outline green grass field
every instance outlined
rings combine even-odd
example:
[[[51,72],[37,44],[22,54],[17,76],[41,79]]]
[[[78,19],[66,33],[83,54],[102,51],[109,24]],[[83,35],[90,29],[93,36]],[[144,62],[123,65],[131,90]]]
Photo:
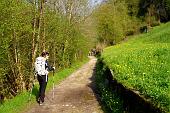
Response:
[[[128,41],[118,45],[109,47],[105,49],[101,57],[105,60],[104,61],[108,67],[114,71],[114,77],[125,86],[131,89],[136,90],[138,91],[148,99],[150,99],[153,103],[164,111],[168,113],[170,112],[170,23],[166,23],[168,24],[163,24],[160,26],[154,28],[148,33],[132,37]]]
[[[39,88],[38,82],[35,83],[35,84],[31,98],[30,102],[29,100],[28,102],[29,98],[30,92],[26,92],[26,91],[20,94],[14,98],[10,100],[6,100],[5,103],[1,104],[0,107],[0,113],[23,113],[25,109],[26,110],[29,109],[31,106],[32,105],[36,103],[36,96],[38,92],[38,88]],[[58,84],[64,79],[81,66],[89,60],[86,59],[82,62],[76,63],[69,68],[67,68],[63,70],[56,73],[55,72],[54,79],[54,83],[57,84]],[[50,76],[48,81],[47,88],[46,92],[52,89],[53,85],[53,79],[52,74],[48,75]]]

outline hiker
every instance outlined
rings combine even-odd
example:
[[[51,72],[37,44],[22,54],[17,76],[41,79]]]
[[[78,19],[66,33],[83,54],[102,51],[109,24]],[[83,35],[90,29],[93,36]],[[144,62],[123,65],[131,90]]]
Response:
[[[40,105],[42,105],[44,101],[45,95],[45,91],[48,80],[48,75],[49,71],[54,71],[55,69],[55,67],[51,67],[48,62],[49,61],[47,61],[49,57],[49,53],[47,52],[43,52],[40,57],[36,58],[35,66],[35,70],[39,84],[40,85],[39,89],[39,93],[37,101]]]

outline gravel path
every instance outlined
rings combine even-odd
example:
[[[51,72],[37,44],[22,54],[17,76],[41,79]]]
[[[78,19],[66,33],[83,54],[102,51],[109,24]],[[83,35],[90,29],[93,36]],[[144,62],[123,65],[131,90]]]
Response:
[[[44,105],[40,106],[37,104],[33,107],[35,108],[30,109],[27,113],[103,113],[103,112],[99,103],[96,97],[98,96],[94,93],[95,88],[94,79],[93,80],[94,76],[95,70],[94,72],[96,62],[96,58],[94,57],[90,57],[90,61],[75,72],[58,85],[57,86],[56,85],[54,90],[55,94],[54,98],[52,98],[52,91],[46,94],[45,102]]]

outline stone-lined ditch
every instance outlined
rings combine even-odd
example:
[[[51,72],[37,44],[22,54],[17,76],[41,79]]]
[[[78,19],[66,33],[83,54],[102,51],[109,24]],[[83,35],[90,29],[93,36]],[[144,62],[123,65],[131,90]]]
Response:
[[[148,101],[143,97],[136,91],[131,90],[127,88],[120,83],[114,78],[113,79],[113,74],[109,68],[103,63],[101,59],[99,59],[96,65],[96,85],[97,85],[102,102],[104,102],[104,106],[108,109],[107,110],[106,112],[111,113],[109,112],[116,113],[164,113],[159,108],[155,107],[152,103]]]

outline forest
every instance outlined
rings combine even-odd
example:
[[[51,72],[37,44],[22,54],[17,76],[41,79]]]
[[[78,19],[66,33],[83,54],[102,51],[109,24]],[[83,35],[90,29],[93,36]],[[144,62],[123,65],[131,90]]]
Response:
[[[56,67],[57,71],[69,67],[76,62],[82,60],[87,57],[88,53],[92,48],[96,48],[96,50],[101,52],[105,47],[117,44],[127,40],[129,36],[136,35],[142,33],[150,32],[154,26],[158,26],[169,21],[170,19],[170,0],[104,0],[97,4],[92,4],[92,1],[86,0],[1,0],[0,5],[0,76],[0,101],[13,98],[19,94],[26,90],[30,90],[30,85],[34,75],[33,71],[34,67],[35,58],[40,55],[42,51],[50,51],[50,63]]]

